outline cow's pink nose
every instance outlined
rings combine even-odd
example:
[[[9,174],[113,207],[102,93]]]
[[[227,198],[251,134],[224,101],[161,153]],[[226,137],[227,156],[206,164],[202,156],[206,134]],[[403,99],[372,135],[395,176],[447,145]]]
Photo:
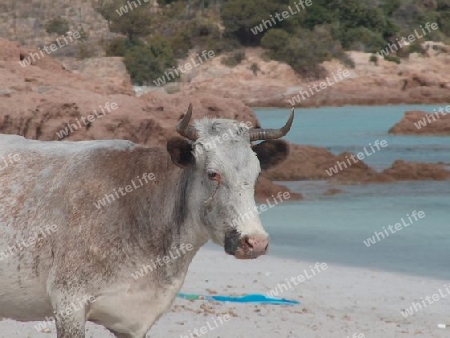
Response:
[[[257,256],[264,255],[267,251],[269,244],[269,238],[268,236],[260,235],[254,235],[250,236],[246,236],[243,243],[242,243],[244,247],[244,252],[248,253],[249,255],[257,257]]]

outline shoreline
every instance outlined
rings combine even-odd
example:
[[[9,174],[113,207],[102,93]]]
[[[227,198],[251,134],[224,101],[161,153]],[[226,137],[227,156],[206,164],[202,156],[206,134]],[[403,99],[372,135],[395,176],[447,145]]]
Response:
[[[203,337],[240,338],[248,338],[249,332],[262,338],[277,336],[289,338],[312,337],[350,337],[354,334],[363,334],[367,337],[448,337],[448,329],[439,329],[436,325],[450,321],[446,312],[450,303],[450,298],[444,298],[406,318],[400,312],[411,306],[412,302],[419,302],[421,297],[432,294],[446,283],[441,280],[410,276],[368,269],[346,267],[328,262],[328,268],[297,285],[280,293],[277,297],[298,300],[302,303],[297,306],[285,306],[221,303],[198,300],[194,301],[176,299],[170,310],[157,322],[149,333],[150,337],[188,337],[209,323],[214,323]],[[237,295],[252,293],[267,293],[287,278],[296,276],[316,263],[312,261],[300,261],[269,256],[249,261],[241,261],[226,255],[219,249],[201,248],[191,265],[181,292],[204,294]],[[0,322],[0,338],[23,337],[29,335],[34,338],[52,337],[56,334],[53,326],[51,330],[52,334],[37,332],[33,327],[33,323],[22,323],[6,320]],[[106,338],[112,336],[99,326],[88,323],[87,337]],[[217,318],[227,318],[231,319],[221,321]]]
[[[426,102],[420,101],[422,102],[415,102],[383,103],[361,103],[355,104],[351,103],[347,103],[331,105],[315,105],[307,106],[297,105],[293,108],[298,109],[314,109],[344,107],[377,107],[375,106],[383,107],[387,106],[392,107],[398,106],[398,107],[414,105],[415,106],[445,105],[450,105],[450,101],[446,101]],[[288,105],[282,106],[257,106],[250,104],[246,104],[252,109],[264,110],[275,109],[289,109],[292,107]]]
[[[375,106],[390,106],[413,105],[420,105],[449,104],[449,101],[443,100],[440,98],[433,99],[431,98],[428,100],[421,99],[419,100],[402,101],[394,100],[350,100],[333,104],[318,104],[314,103],[308,104],[299,104],[295,105],[295,108],[309,108],[307,109],[316,108],[330,108],[350,106],[354,107]],[[264,102],[266,101],[247,102],[243,100],[245,104],[253,109],[287,108],[293,107],[287,103],[283,104],[285,100],[276,101],[268,100],[271,105],[261,104],[258,102]]]

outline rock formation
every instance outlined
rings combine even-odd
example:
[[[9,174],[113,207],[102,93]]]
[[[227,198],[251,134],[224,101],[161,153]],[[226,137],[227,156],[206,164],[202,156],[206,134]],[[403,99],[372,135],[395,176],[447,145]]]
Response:
[[[430,113],[421,111],[407,111],[402,119],[391,128],[388,133],[400,135],[441,135],[450,136],[450,105],[446,106],[442,106],[440,111]]]

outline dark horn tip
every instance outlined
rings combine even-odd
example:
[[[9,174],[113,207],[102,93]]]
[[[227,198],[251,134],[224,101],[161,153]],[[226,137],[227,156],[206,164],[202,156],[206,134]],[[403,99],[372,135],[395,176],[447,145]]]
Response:
[[[289,131],[293,123],[295,113],[294,108],[293,106],[291,112],[291,113],[289,117],[287,122],[286,123],[285,127],[283,128],[286,133],[284,134],[286,135],[288,131]]]
[[[176,127],[177,132],[178,131],[182,131],[188,127],[186,126],[188,126],[192,116],[192,103],[190,103],[187,111],[182,118]]]
[[[193,127],[189,125],[192,115],[192,110],[193,108],[192,103],[190,103],[187,111],[183,118],[181,120],[176,127],[177,132],[182,136],[194,141],[198,138],[198,135],[196,131]]]

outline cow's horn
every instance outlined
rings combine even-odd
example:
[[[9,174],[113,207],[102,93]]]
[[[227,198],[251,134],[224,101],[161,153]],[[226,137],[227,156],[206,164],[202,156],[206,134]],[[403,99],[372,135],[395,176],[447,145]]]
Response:
[[[248,132],[250,132],[250,141],[264,140],[268,140],[277,139],[282,137],[286,135],[289,131],[292,125],[294,117],[294,107],[292,107],[292,111],[287,122],[286,123],[282,128],[278,129],[252,129]]]
[[[197,140],[198,136],[198,134],[195,128],[189,125],[192,115],[192,103],[190,103],[188,109],[188,110],[183,118],[178,124],[176,127],[177,132],[182,136],[188,138],[188,139],[193,141]]]

